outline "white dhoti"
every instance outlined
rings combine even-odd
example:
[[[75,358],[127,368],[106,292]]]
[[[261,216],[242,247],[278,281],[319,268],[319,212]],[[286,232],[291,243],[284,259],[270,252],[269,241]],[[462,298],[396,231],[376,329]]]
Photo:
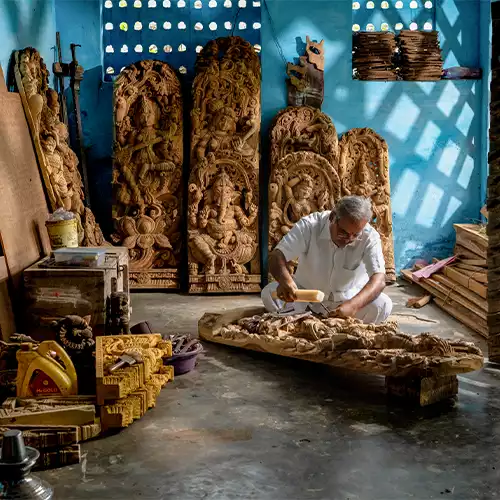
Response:
[[[308,307],[315,312],[322,315],[325,311],[319,304],[311,303],[298,303],[300,302],[286,304],[282,300],[273,298],[272,294],[278,287],[278,282],[271,282],[261,291],[261,297],[264,305],[267,311],[272,313],[281,312],[289,314],[305,312]],[[381,293],[376,299],[358,311],[355,317],[367,324],[371,323],[378,324],[384,322],[392,312],[392,301],[386,294]],[[323,304],[328,310],[334,311],[342,302],[334,302],[326,299]]]

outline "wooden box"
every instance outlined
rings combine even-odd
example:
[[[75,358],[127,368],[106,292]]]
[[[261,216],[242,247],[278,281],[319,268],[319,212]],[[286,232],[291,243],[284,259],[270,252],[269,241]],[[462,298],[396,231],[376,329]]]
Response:
[[[128,271],[128,249],[121,247],[107,247],[105,263],[101,266],[90,268],[50,266],[50,258],[46,257],[24,271],[25,323],[22,331],[37,340],[55,339],[55,333],[51,326],[52,322],[70,314],[82,316],[90,315],[94,335],[100,335],[104,334],[106,319],[106,301],[112,291],[122,291],[129,294]]]

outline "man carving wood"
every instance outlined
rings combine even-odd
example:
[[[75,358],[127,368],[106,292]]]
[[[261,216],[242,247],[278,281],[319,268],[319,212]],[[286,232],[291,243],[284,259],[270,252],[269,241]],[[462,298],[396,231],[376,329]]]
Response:
[[[325,309],[317,304],[294,303],[297,289],[316,289],[322,291],[326,298],[323,305],[332,315],[342,317],[354,317],[360,319],[365,323],[380,323],[385,321],[392,311],[392,300],[383,293],[385,286],[385,265],[380,237],[377,232],[369,223],[372,219],[371,201],[363,197],[349,196],[340,199],[332,211],[316,212],[300,219],[269,255],[269,268],[276,281],[267,285],[262,292],[262,301],[269,312],[303,312],[308,307],[319,314]],[[290,274],[289,264],[298,258],[298,265],[295,275]],[[276,290],[278,298],[272,298]]]

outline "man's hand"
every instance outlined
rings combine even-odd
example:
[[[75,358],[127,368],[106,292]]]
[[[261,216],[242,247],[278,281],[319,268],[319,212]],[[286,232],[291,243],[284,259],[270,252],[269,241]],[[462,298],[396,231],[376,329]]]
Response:
[[[352,302],[348,301],[347,301],[342,304],[336,308],[333,314],[335,317],[344,318],[355,318],[356,315],[358,311],[358,309]]]
[[[294,281],[292,280],[290,281],[286,281],[278,285],[276,292],[279,299],[284,301],[288,303],[296,301],[296,292],[298,288]]]

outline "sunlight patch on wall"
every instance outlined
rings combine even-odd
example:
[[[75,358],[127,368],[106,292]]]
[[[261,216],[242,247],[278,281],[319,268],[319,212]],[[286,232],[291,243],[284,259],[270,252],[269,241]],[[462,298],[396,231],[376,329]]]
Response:
[[[437,165],[437,170],[441,172],[448,177],[451,175],[457,163],[458,158],[460,154],[460,149],[450,138],[447,142],[445,147],[442,152],[441,156]]]
[[[425,160],[429,160],[436,148],[436,144],[441,134],[441,130],[432,120],[428,120],[426,124],[417,144],[415,148],[415,152]]]
[[[385,129],[388,133],[392,134],[402,141],[407,141],[420,114],[420,109],[407,95],[403,94],[395,103],[391,112],[386,121]]]
[[[391,206],[394,213],[403,217],[406,216],[408,210],[419,185],[420,177],[415,171],[409,169],[405,169],[402,174],[392,195]]]
[[[377,82],[372,82],[369,86],[365,86],[365,115],[368,119],[372,119],[376,116],[383,104],[388,94],[394,86],[394,82],[385,82],[381,83]]]
[[[457,183],[463,188],[467,190],[469,185],[472,174],[474,170],[474,159],[469,155],[467,155],[464,162],[460,173],[457,179]]]
[[[456,123],[457,127],[464,136],[467,137],[474,118],[474,112],[468,102],[465,102]]]
[[[449,200],[447,208],[445,214],[441,223],[441,227],[443,227],[447,225],[455,213],[462,204],[462,202],[454,196],[451,196],[450,200]]]
[[[455,84],[451,82],[447,82],[442,91],[437,103],[437,107],[441,110],[446,117],[450,117],[452,111],[454,107],[458,102],[460,97],[460,93]]]
[[[416,223],[424,227],[429,228],[433,226],[441,201],[444,195],[444,190],[432,183],[430,183],[423,198],[415,220]]]

